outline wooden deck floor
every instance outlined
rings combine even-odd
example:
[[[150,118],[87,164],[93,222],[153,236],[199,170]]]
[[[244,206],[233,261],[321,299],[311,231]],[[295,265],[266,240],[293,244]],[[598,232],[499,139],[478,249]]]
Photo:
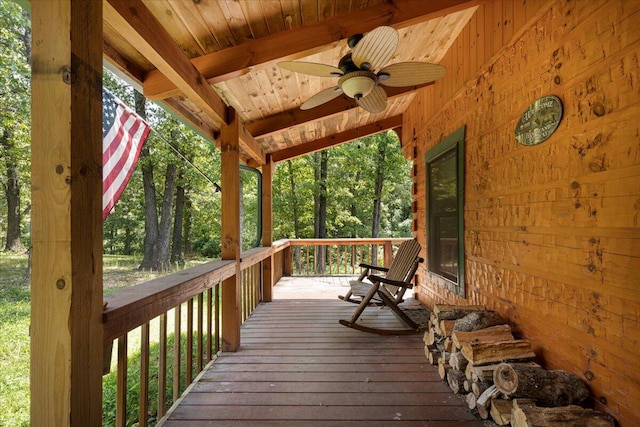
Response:
[[[471,414],[462,400],[453,394],[424,356],[422,336],[383,336],[356,331],[338,324],[338,319],[349,318],[356,306],[336,299],[346,285],[346,279],[312,279],[286,278],[275,287],[274,302],[260,305],[242,328],[241,349],[236,353],[224,353],[202,376],[164,422],[164,426],[381,426],[425,426],[438,427],[453,426],[472,427],[485,425]],[[365,311],[367,324],[397,324],[396,318],[385,310],[370,308]]]

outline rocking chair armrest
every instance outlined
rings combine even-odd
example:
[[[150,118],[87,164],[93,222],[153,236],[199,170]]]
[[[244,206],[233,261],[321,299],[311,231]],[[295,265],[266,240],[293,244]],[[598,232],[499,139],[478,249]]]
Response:
[[[386,278],[386,277],[374,275],[370,275],[369,274],[368,279],[374,283],[379,282],[390,285],[395,286],[401,287],[405,287],[409,289],[413,287],[413,284],[410,282],[399,281]]]
[[[359,266],[363,268],[380,271],[387,272],[388,272],[389,269],[385,267],[367,264],[365,263],[360,263]]]

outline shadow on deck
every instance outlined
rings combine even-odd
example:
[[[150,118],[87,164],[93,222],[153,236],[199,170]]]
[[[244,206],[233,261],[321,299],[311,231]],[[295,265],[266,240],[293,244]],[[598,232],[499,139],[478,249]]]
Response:
[[[201,377],[164,422],[164,426],[395,426],[467,427],[484,426],[470,412],[464,402],[453,394],[424,356],[422,336],[383,336],[361,332],[341,326],[337,320],[350,318],[356,305],[336,299],[347,287],[347,278],[283,278],[274,289],[274,302],[260,305],[241,328],[241,349],[236,353],[223,353]],[[370,325],[398,327],[399,323],[390,311],[368,307],[362,320]]]

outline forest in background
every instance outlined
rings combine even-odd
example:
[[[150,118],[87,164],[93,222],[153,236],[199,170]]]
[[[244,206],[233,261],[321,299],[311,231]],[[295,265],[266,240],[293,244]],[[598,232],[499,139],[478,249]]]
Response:
[[[140,269],[169,270],[182,263],[185,257],[219,258],[220,252],[221,199],[218,184],[220,180],[220,152],[216,147],[157,105],[148,101],[105,69],[104,86],[151,123],[152,130],[127,188],[113,211],[104,223],[104,253],[110,254],[140,255]],[[349,237],[407,237],[411,235],[411,166],[402,156],[397,136],[389,131],[316,153],[277,164],[273,179],[274,238]],[[30,237],[30,44],[29,14],[11,0],[0,0],[0,172],[0,183],[5,197],[0,200],[0,242],[4,251],[23,252],[28,250]],[[242,174],[243,248],[251,247],[257,242],[260,203],[258,175],[243,167]]]

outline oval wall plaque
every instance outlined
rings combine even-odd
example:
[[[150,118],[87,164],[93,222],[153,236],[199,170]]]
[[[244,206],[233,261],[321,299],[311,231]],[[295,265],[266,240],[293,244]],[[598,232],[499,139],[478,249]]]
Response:
[[[537,145],[549,138],[557,128],[562,117],[562,102],[557,96],[551,95],[537,99],[521,116],[515,128],[515,135],[518,142],[523,145]]]

